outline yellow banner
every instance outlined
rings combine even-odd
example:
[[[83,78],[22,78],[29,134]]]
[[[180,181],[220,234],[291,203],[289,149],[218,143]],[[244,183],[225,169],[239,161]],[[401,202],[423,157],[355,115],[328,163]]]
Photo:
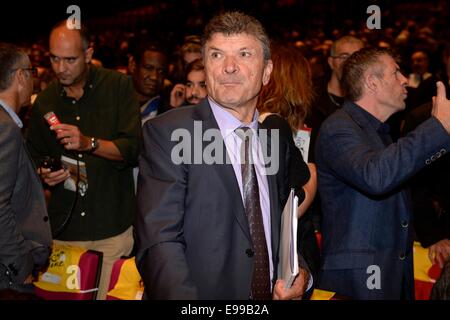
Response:
[[[134,256],[131,258],[125,260],[121,267],[118,280],[113,289],[108,292],[108,296],[111,297],[122,300],[141,300],[143,295],[144,289],[143,283],[140,275],[137,269]]]
[[[81,256],[88,250],[86,249],[77,247],[57,245],[53,245],[51,254],[49,260],[49,265],[45,272],[41,272],[39,275],[38,281],[34,283],[35,286],[43,290],[54,292],[82,293],[90,290],[80,291],[81,275],[79,264]]]

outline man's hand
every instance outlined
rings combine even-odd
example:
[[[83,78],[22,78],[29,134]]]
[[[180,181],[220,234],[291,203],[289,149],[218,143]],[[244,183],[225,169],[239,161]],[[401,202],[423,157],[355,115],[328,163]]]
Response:
[[[51,130],[55,131],[57,139],[63,144],[66,150],[84,151],[89,151],[91,148],[91,140],[87,137],[82,134],[79,128],[73,125],[65,124],[59,124],[50,127]]]
[[[186,88],[185,85],[181,84],[176,84],[173,88],[170,95],[170,105],[173,107],[178,107],[182,105],[185,101],[186,97],[186,93],[185,92]]]
[[[441,81],[437,81],[437,95],[431,99],[433,102],[432,115],[438,119],[444,127],[449,134],[450,132],[450,101],[446,97],[446,90],[444,85]]]
[[[41,167],[39,168],[38,169],[38,173],[41,178],[47,185],[52,186],[56,185],[70,177],[70,173],[67,169],[62,169],[57,171],[51,172],[51,170],[46,168]]]
[[[32,274],[29,274],[25,280],[24,280],[23,284],[31,284],[34,280],[34,278]]]
[[[449,260],[450,258],[450,240],[448,239],[443,239],[434,244],[429,247],[429,251],[428,254],[430,261],[434,264],[438,264],[440,268],[443,268],[445,262]]]
[[[295,279],[291,288],[287,289],[284,288],[285,282],[284,280],[278,279],[275,284],[273,292],[273,300],[301,300],[303,295],[307,288],[309,277],[309,273],[304,269],[300,268],[299,273]]]

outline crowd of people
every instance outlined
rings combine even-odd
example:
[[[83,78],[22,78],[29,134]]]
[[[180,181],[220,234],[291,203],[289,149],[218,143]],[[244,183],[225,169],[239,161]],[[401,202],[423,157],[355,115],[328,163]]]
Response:
[[[136,263],[145,286],[145,299],[308,299],[316,287],[353,299],[414,299],[412,243],[416,240],[429,249],[430,260],[441,267],[444,275],[450,271],[450,208],[446,166],[450,142],[450,43],[442,36],[440,16],[424,21],[387,19],[394,24],[377,31],[349,24],[326,35],[323,28],[306,34],[272,25],[268,33],[258,19],[240,12],[228,11],[205,22],[203,34],[186,34],[181,44],[171,47],[145,33],[123,34],[111,43],[103,33],[92,34],[85,28],[69,30],[64,20],[51,28],[47,47],[37,43],[24,48],[4,43],[0,45],[0,162],[5,164],[0,170],[0,290],[7,288],[22,292],[33,292],[33,279],[44,266],[52,245],[72,245],[104,253],[97,299],[105,299],[114,261],[123,256],[136,255]],[[298,221],[299,273],[290,287],[278,275],[281,215],[292,187],[299,200]],[[378,266],[382,272],[378,287],[367,286],[368,267]],[[58,120],[48,124],[49,114]],[[273,31],[280,31],[282,36],[273,36]]]

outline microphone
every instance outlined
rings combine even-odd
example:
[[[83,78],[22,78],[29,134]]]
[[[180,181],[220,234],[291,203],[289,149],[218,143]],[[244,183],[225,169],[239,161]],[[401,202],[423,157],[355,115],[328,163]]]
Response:
[[[47,122],[49,126],[58,125],[56,124],[61,124],[60,120],[52,110],[44,115],[44,117]],[[62,130],[57,130],[55,131],[59,132]]]
[[[50,126],[57,125],[57,124],[61,124],[60,120],[58,118],[54,112],[51,111],[47,113],[44,116],[45,119]]]
[[[77,168],[75,186],[75,195],[71,205],[70,210],[67,214],[62,223],[52,234],[54,238],[58,237],[66,228],[73,214],[78,198],[79,191],[80,173],[80,166],[78,157],[75,157],[76,159]],[[51,171],[58,170],[64,168],[60,159],[54,159],[49,157],[49,158],[45,164]],[[50,111],[44,115],[45,119],[50,126],[53,126],[61,123],[60,121],[54,112]],[[75,154],[75,150],[71,152]]]
[[[62,169],[63,167],[60,159],[55,158],[47,156],[42,162],[42,166],[51,170],[52,172],[55,171]],[[50,111],[44,115],[44,117],[47,122],[50,126],[56,125],[61,123],[60,121],[54,112]],[[56,130],[59,131],[61,130]]]

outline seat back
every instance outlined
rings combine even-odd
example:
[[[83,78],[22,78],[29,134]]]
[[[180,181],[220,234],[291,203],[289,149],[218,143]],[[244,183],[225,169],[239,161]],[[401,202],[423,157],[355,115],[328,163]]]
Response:
[[[441,268],[437,265],[432,264],[428,257],[428,249],[422,247],[419,242],[414,242],[413,252],[414,264],[414,273],[415,295],[415,300],[429,300],[432,289],[434,284],[439,277],[441,272]]]
[[[114,263],[110,280],[108,292],[107,296],[107,300],[141,300],[144,290],[142,279],[137,269],[135,261],[135,256],[130,258],[122,258],[118,260]]]
[[[49,264],[47,268],[39,274],[38,281],[34,283],[36,295],[47,300],[95,300],[97,294],[101,271],[103,254],[100,252],[72,246],[58,245],[54,245],[49,260]]]

